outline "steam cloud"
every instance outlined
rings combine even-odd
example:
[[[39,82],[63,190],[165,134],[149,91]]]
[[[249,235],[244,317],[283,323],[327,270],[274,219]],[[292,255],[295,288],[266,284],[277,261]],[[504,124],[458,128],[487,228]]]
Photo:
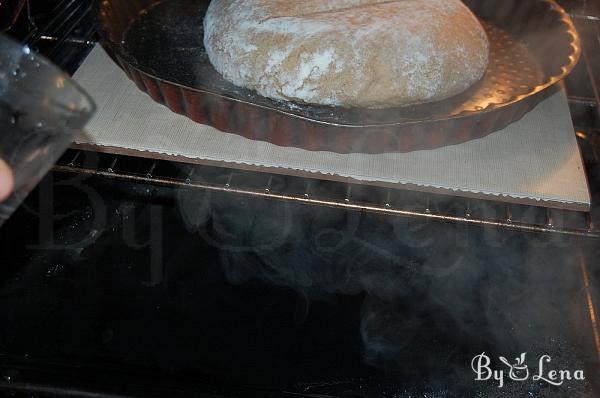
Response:
[[[566,342],[585,338],[589,322],[583,309],[578,257],[565,249],[574,245],[568,238],[483,229],[328,209],[318,209],[289,203],[239,198],[227,200],[219,195],[183,189],[178,194],[180,211],[187,227],[221,250],[223,271],[230,283],[241,284],[254,280],[292,289],[309,301],[333,300],[336,295],[363,295],[360,331],[364,347],[364,362],[389,372],[412,373],[417,371],[405,362],[409,351],[418,356],[419,347],[442,340],[451,348],[430,359],[430,366],[444,369],[442,378],[457,384],[459,379],[473,384],[473,376],[468,361],[461,367],[456,365],[456,352],[466,348],[472,356],[490,350],[511,357],[527,351],[535,363],[536,355],[551,354],[563,368],[581,368],[593,351],[579,352]],[[534,383],[525,387],[539,395],[544,389]]]

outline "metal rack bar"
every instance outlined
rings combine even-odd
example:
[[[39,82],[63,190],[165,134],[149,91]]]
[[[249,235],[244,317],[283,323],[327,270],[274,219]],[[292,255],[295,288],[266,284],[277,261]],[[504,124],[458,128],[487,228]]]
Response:
[[[552,211],[549,209],[547,209],[546,212],[546,224],[547,228],[553,229],[554,227],[554,217],[553,219]]]
[[[81,151],[77,151],[75,155],[69,163],[69,166],[74,167],[75,165],[75,161],[76,163],[82,153]]]
[[[185,181],[186,185],[190,185],[192,180],[192,178],[195,172],[195,168],[193,167],[190,171]]]
[[[113,160],[107,170],[110,173],[114,173],[114,169],[119,158],[118,156],[115,156]]]
[[[576,14],[570,13],[571,18],[578,20],[577,19],[592,21],[600,21],[600,17],[592,15],[588,15]]]
[[[573,96],[568,96],[568,101],[573,103],[577,103],[590,106],[597,106],[597,104],[594,98],[583,97]]]
[[[270,176],[268,180],[267,184],[265,188],[265,192],[268,193],[270,192],[273,178],[273,176]]]
[[[586,69],[591,82],[591,86],[595,97],[596,105],[600,103],[600,92],[598,88],[597,83],[595,79],[595,74],[591,64],[586,46],[582,44],[582,60],[585,64]]]
[[[146,177],[148,178],[152,178],[155,168],[156,170],[157,162],[154,162],[151,166],[147,173],[146,172]],[[189,177],[188,178],[189,180]]]
[[[346,191],[346,195],[343,202],[350,203],[351,198],[352,186],[350,185],[349,184]]]
[[[229,189],[231,187],[231,183],[234,175],[234,172],[232,171],[229,176],[227,181],[224,187],[227,189]],[[189,185],[193,185],[195,184],[191,184]]]
[[[467,205],[465,213],[465,217],[466,219],[470,219],[471,217],[471,200],[467,201]],[[512,221],[511,222],[512,224]]]
[[[59,41],[62,43],[78,45],[85,46],[92,46],[96,44],[96,42],[92,40],[76,37],[69,37],[61,38],[54,36],[41,35],[40,40],[41,41],[53,42],[55,43]],[[85,35],[86,38],[89,36]]]
[[[512,224],[512,214],[511,210],[509,206],[506,206],[506,214],[505,212],[506,221],[508,224]]]

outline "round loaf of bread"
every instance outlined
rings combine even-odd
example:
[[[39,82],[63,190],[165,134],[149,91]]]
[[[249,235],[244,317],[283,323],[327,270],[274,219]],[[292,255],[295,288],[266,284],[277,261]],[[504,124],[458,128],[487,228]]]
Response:
[[[478,81],[486,71],[488,61],[489,45],[485,31],[478,20],[460,0],[226,0],[212,0],[204,20],[204,44],[212,65],[227,80],[238,86],[254,90],[263,96],[275,99],[337,106],[379,108],[437,101],[460,93]]]

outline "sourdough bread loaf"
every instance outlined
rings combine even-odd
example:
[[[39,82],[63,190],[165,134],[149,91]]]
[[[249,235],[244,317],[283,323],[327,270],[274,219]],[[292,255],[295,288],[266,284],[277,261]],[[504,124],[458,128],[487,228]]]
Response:
[[[275,99],[336,106],[382,108],[441,100],[462,92],[479,80],[487,69],[489,45],[485,31],[470,10],[459,0],[237,0],[212,0],[204,20],[204,43],[211,63],[224,78],[236,85],[257,91],[261,95]]]

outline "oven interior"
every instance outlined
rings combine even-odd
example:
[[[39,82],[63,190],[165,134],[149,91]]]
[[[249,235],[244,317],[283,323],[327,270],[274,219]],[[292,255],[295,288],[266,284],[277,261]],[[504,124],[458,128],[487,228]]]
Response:
[[[525,351],[533,362],[543,354],[551,355],[557,367],[585,370],[586,382],[569,381],[569,396],[596,397],[600,336],[596,315],[600,274],[596,266],[600,253],[600,127],[599,110],[600,54],[598,1],[563,0],[583,39],[583,54],[575,72],[565,81],[569,104],[592,195],[592,212],[577,212],[351,184],[70,149],[0,232],[0,391],[13,396],[255,396],[344,397],[563,396],[565,387],[534,382],[498,384],[473,381],[471,359],[482,352],[513,357]],[[73,73],[96,42],[92,1],[84,0],[28,1],[8,33]]]

